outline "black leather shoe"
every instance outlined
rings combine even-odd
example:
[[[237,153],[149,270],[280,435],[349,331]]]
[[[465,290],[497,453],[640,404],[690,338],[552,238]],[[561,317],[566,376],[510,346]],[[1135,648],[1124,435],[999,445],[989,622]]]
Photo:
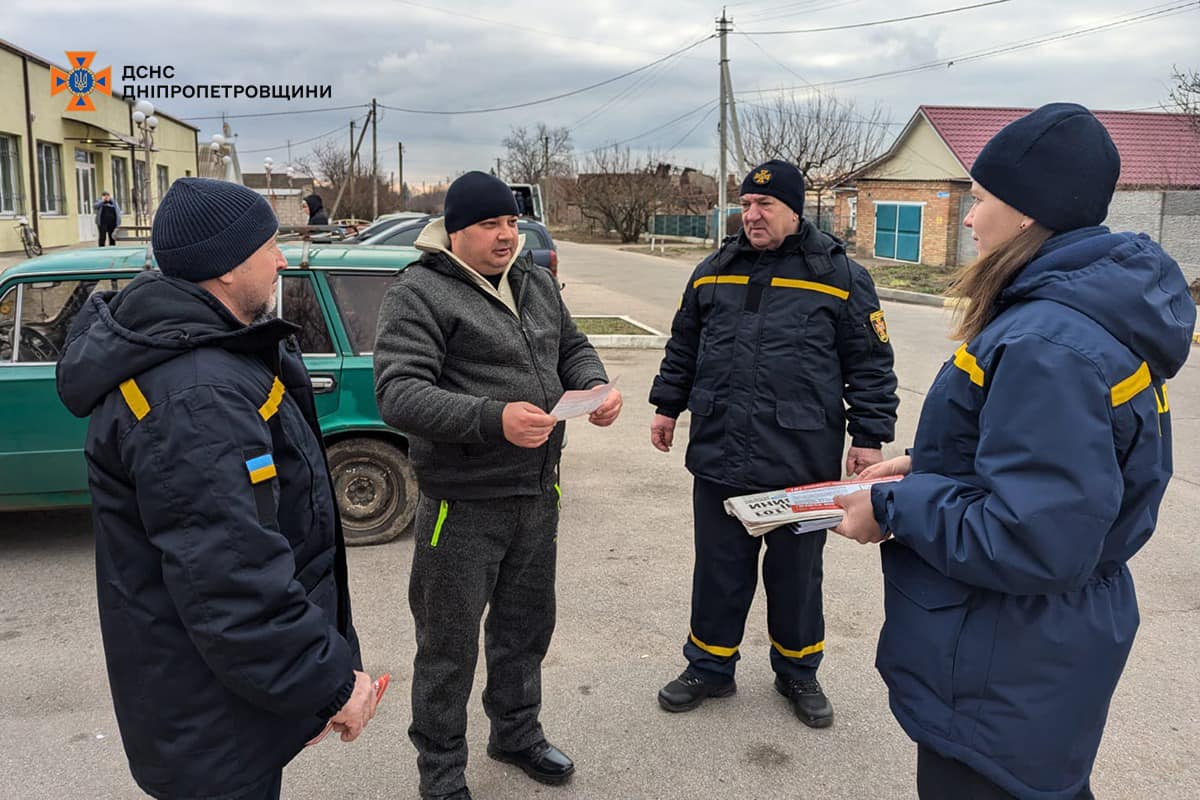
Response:
[[[469,790],[467,787],[463,787],[463,788],[447,795],[439,795],[434,797],[425,798],[423,795],[423,800],[473,800]]]
[[[689,711],[696,708],[708,697],[719,698],[731,696],[736,692],[736,684],[732,679],[722,685],[708,681],[691,671],[685,670],[679,677],[673,680],[661,689],[658,694],[658,701],[661,707],[667,711],[675,713]]]
[[[832,726],[834,714],[832,706],[816,679],[807,680],[789,679],[777,675],[774,684],[777,691],[788,699],[797,718],[806,725],[813,728],[825,728]]]
[[[566,782],[576,770],[573,761],[560,750],[544,740],[520,751],[504,751],[489,746],[487,752],[492,759],[517,766],[534,780],[547,785],[557,785]]]

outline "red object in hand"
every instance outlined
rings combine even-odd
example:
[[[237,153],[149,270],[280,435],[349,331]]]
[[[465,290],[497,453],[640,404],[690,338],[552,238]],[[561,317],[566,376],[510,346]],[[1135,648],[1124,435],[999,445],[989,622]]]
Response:
[[[390,683],[390,673],[385,673],[378,678],[372,683],[376,694],[376,706],[381,701]],[[333,722],[328,722],[321,732],[305,744],[305,747],[312,746],[321,742],[333,729]]]

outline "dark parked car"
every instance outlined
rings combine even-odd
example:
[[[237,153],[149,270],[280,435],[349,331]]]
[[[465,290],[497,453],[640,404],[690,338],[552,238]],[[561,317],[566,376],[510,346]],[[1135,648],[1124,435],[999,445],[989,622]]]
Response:
[[[538,222],[521,218],[518,222],[519,232],[525,236],[525,252],[531,252],[535,263],[550,270],[551,274],[557,277],[558,269],[558,259],[555,244],[548,230]],[[405,222],[367,240],[359,243],[365,245],[382,245],[412,247],[429,219]]]
[[[427,222],[432,216],[421,212],[398,212],[379,217],[374,221],[360,230],[354,235],[343,240],[344,243],[363,243],[382,234],[393,230],[399,226]]]

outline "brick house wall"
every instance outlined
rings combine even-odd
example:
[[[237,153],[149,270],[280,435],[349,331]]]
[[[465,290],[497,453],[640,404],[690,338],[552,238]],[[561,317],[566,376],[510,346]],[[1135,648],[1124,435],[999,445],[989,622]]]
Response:
[[[959,181],[889,181],[861,179],[857,182],[857,254],[866,257],[874,257],[875,225],[875,203],[897,202],[924,203],[922,219],[921,263],[936,266],[958,266],[959,238],[962,234],[961,211],[964,196],[969,195],[970,183]],[[845,202],[839,200],[839,209]]]

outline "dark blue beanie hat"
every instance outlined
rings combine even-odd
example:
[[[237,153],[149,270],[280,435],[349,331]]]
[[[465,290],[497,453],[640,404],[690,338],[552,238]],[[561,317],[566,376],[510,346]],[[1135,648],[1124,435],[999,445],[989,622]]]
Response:
[[[519,212],[512,189],[496,177],[480,171],[470,171],[455,180],[448,189],[444,203],[445,218],[444,222],[447,233],[455,232],[484,220],[502,216],[518,216]]]
[[[1007,125],[986,144],[971,168],[971,177],[999,199],[1053,231],[1062,232],[1101,224],[1107,216],[1108,208],[1120,174],[1120,157],[1111,137],[1101,122],[1083,106],[1069,103],[1054,103],[1046,105]]]
[[[198,283],[225,274],[243,262],[278,232],[278,221],[271,207],[264,197],[241,185],[226,181],[200,178],[181,178],[173,182],[156,211],[151,232],[151,243],[159,269],[165,275]]]
[[[750,170],[741,184],[740,194],[756,194],[772,196],[782,201],[798,215],[803,215],[805,191],[803,176],[794,165],[780,160],[770,160]]]

